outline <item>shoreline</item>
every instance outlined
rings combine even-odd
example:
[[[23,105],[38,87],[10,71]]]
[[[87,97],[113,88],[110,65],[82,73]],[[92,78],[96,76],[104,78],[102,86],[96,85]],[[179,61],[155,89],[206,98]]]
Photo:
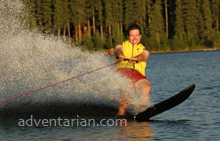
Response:
[[[159,53],[157,54],[162,53],[171,53],[184,52],[189,52],[202,51],[211,51],[220,50],[219,48],[211,49],[213,48],[205,48],[201,49],[194,49],[190,50],[190,49],[181,50],[177,50],[171,51],[173,50],[161,51],[148,51],[153,54],[156,54]]]
[[[220,48],[208,48],[194,49],[190,49],[188,48],[184,50],[177,50],[171,51],[173,50],[159,51],[154,50],[152,51],[148,51],[152,54],[156,54],[167,53],[171,53],[184,52],[188,52],[203,51],[211,51],[220,50]],[[115,55],[114,50],[112,47],[111,49],[109,49],[101,52],[105,53],[105,55]]]

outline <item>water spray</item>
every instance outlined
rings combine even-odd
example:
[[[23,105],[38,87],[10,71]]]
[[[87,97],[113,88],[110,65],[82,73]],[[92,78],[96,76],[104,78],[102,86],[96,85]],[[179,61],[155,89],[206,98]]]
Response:
[[[97,71],[110,66],[117,64],[119,62],[115,62],[115,63],[110,64],[106,66],[99,68],[83,74],[70,78],[56,83],[43,87],[39,89],[34,90],[30,92],[22,94],[18,96],[13,97],[2,101],[1,100],[0,104],[14,99],[27,95],[41,90],[54,86],[70,80],[80,77],[93,72]]]

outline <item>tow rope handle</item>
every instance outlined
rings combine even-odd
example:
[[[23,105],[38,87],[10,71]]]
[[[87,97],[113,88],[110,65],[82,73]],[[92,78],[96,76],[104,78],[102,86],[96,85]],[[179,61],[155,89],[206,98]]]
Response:
[[[125,58],[121,61],[136,61],[134,62],[138,63],[138,60],[133,60],[126,58]],[[120,59],[122,57],[116,56],[116,59]]]

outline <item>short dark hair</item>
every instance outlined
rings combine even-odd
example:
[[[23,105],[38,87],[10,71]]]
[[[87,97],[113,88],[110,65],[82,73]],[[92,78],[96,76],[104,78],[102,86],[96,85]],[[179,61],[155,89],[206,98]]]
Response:
[[[141,31],[139,26],[137,26],[139,25],[135,23],[131,23],[128,28],[127,31],[127,36],[129,36],[129,33],[131,30],[138,29],[141,35]]]

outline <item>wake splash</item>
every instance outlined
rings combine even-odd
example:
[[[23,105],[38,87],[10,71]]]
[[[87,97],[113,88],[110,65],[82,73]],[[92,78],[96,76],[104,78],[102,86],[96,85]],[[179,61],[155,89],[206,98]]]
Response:
[[[2,101],[31,91],[59,82],[113,63],[113,58],[107,57],[100,53],[94,53],[82,52],[80,48],[70,47],[64,42],[59,40],[55,37],[46,37],[36,31],[31,32],[27,30],[23,21],[28,21],[24,18],[28,17],[23,13],[24,5],[18,0],[0,0],[0,61],[1,59],[0,68],[0,100]],[[118,89],[126,90],[125,79],[120,77],[117,73],[114,73],[112,66],[92,73],[46,89],[0,104],[1,117],[21,116],[39,113],[48,116],[52,115],[65,114],[69,113],[71,115],[80,113],[89,115],[95,111],[104,114],[107,108],[114,113],[117,111],[119,95]],[[112,113],[108,111],[107,113]]]

